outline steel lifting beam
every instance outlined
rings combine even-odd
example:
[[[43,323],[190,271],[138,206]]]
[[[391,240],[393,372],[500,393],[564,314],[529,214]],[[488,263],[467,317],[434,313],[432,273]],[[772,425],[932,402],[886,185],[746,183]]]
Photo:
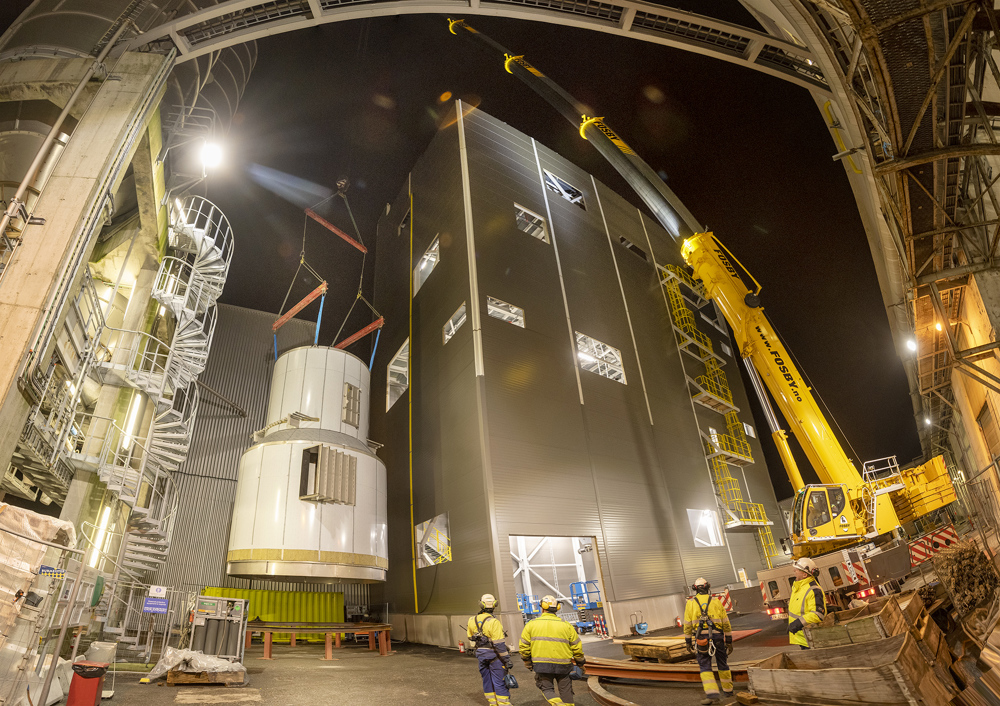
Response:
[[[343,349],[372,332],[381,328],[384,324],[384,317],[380,317],[375,321],[354,334],[348,337],[339,343],[337,343],[334,347],[338,349]]]
[[[286,313],[276,320],[272,327],[273,332],[277,332],[279,328],[290,320],[300,311],[317,298],[326,294],[328,287],[327,281],[323,281],[320,285]]]
[[[363,253],[367,254],[367,248],[318,214],[310,208],[306,208],[305,212],[308,216],[356,248]]]

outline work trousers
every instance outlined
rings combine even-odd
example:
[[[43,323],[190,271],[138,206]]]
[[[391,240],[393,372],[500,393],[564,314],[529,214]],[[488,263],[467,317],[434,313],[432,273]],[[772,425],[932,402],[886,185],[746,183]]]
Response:
[[[492,649],[477,649],[477,656],[483,683],[483,690],[490,706],[508,706],[510,693],[504,681],[505,671],[500,659]]]
[[[542,692],[548,703],[557,706],[573,706],[574,700],[572,681],[569,674],[539,673],[535,671],[535,684]]]
[[[725,641],[722,635],[713,636],[710,644],[714,645],[715,650],[714,655],[718,667],[719,677],[724,692],[733,692],[732,676],[728,664]],[[699,666],[701,679],[705,693],[709,696],[718,696],[719,692],[712,666],[712,654],[696,651],[697,662]]]

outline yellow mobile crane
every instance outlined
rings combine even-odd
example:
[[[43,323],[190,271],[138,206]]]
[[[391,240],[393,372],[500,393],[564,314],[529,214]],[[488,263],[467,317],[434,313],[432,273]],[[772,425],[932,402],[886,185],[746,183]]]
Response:
[[[799,555],[817,555],[880,536],[954,501],[956,494],[941,455],[918,467],[901,471],[891,458],[884,464],[866,464],[864,478],[850,461],[818,406],[812,394],[760,306],[760,286],[712,233],[699,233],[684,240],[680,252],[704,287],[706,298],[715,302],[732,328],[733,336],[766,412],[778,451],[796,493],[792,511],[792,538]],[[789,447],[785,431],[778,426],[760,386],[762,380],[823,484],[806,486]],[[755,284],[755,291],[749,291],[737,267]]]
[[[792,513],[792,535],[796,556],[817,555],[873,539],[955,501],[956,495],[941,456],[918,467],[901,471],[893,458],[865,465],[863,477],[850,461],[759,304],[760,285],[711,233],[701,232],[696,220],[651,168],[599,117],[588,117],[579,102],[520,55],[515,55],[462,20],[449,20],[449,31],[503,56],[505,70],[519,78],[556,109],[600,152],[634,189],[663,227],[681,244],[681,254],[701,284],[705,299],[715,302],[730,325],[764,410],[785,469],[796,492]],[[785,431],[780,428],[763,388],[768,389],[822,483],[806,486],[791,453]],[[751,293],[736,266],[755,284]],[[699,286],[693,279],[688,285]]]

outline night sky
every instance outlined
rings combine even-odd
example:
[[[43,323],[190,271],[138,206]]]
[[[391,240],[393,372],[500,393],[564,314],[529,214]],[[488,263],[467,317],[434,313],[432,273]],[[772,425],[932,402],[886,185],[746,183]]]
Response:
[[[525,58],[600,115],[654,168],[700,221],[713,230],[763,285],[762,298],[767,313],[849,441],[848,454],[858,461],[895,454],[905,463],[921,453],[904,374],[893,345],[864,230],[842,165],[830,158],[838,150],[806,89],[714,59],[625,38],[537,23],[469,15],[469,23]],[[304,222],[303,209],[323,196],[287,200],[262,187],[259,166],[305,181],[315,193],[332,190],[342,176],[352,180],[348,195],[365,243],[373,250],[377,218],[404,185],[407,173],[435,135],[446,92],[475,104],[579,165],[636,205],[642,205],[627,185],[562,117],[493,59],[449,32],[443,16],[417,15],[336,23],[258,40],[258,62],[225,143],[226,165],[209,179],[207,195],[227,213],[235,230],[236,250],[223,302],[277,313],[298,265]],[[353,300],[361,271],[361,254],[312,222],[306,230],[306,260],[331,282],[319,342],[330,344]],[[792,494],[776,454],[764,441],[779,500]],[[353,231],[342,203],[338,198],[317,209],[342,229]],[[755,26],[743,8],[726,3],[716,17]],[[359,305],[344,327],[345,334],[368,324],[372,316]],[[316,280],[300,276],[288,299],[295,302],[316,286]],[[372,292],[374,268],[370,252],[363,284],[366,297]],[[766,437],[766,421],[757,411],[755,427]],[[367,341],[351,349],[365,357],[370,349]],[[315,306],[302,314],[315,321]]]

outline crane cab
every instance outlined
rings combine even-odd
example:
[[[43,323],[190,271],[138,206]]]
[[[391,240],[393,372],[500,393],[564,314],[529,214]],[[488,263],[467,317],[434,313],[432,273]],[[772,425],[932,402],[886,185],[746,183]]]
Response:
[[[854,539],[859,537],[855,513],[850,502],[847,486],[842,484],[808,485],[798,491],[792,509],[792,535],[795,544],[835,542],[846,539]]]

